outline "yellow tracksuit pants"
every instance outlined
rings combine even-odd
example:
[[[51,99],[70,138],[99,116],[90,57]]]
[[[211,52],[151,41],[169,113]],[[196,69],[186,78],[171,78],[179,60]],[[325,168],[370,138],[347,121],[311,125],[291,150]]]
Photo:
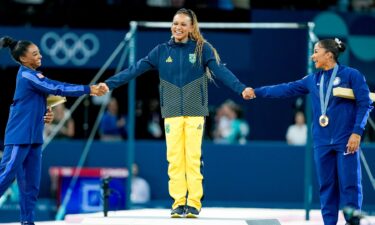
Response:
[[[203,165],[201,159],[201,148],[204,129],[204,117],[195,117],[184,116],[180,117],[173,117],[164,119],[167,150],[167,159],[169,164],[168,168],[169,182],[169,194],[174,200],[172,207],[173,209],[186,204],[200,210],[202,206],[201,204],[201,200],[203,196],[203,188],[202,184],[203,176],[201,172],[201,168]]]

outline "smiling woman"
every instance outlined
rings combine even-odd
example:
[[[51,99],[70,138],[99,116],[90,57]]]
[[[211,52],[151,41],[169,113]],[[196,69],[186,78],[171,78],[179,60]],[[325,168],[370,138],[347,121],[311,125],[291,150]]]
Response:
[[[37,46],[32,42],[25,40],[16,41],[9,37],[4,37],[0,39],[0,48],[9,48],[13,59],[20,64],[16,80],[16,87],[12,104],[10,108],[9,117],[5,132],[4,151],[0,166],[0,198],[16,178],[19,189],[20,197],[21,224],[34,225],[34,211],[38,195],[41,176],[41,167],[43,136],[44,121],[51,122],[53,118],[49,118],[46,99],[48,94],[64,96],[80,96],[86,94],[99,95],[104,94],[95,86],[81,85],[77,85],[65,83],[48,79],[40,72],[36,70],[41,64],[42,57]]]
[[[189,35],[192,31],[193,27],[192,22],[190,17],[184,14],[176,14],[173,20],[173,23],[171,28],[172,34],[175,39],[175,42],[181,42],[185,43],[188,41]]]
[[[247,87],[222,63],[216,50],[210,43],[205,40],[200,32],[196,14],[192,10],[183,8],[175,13],[171,27],[172,38],[165,43],[159,44],[146,56],[133,65],[110,78],[99,85],[106,91],[119,87],[134,78],[150,70],[158,70],[160,78],[159,88],[161,112],[164,119],[167,152],[169,183],[169,194],[174,200],[171,213],[171,217],[197,217],[202,207],[203,188],[202,184],[203,176],[201,170],[203,165],[201,148],[205,122],[205,118],[208,114],[208,80],[213,79],[211,74],[215,74],[215,78],[219,79],[234,92],[246,99],[252,97],[248,94],[252,89]]]
[[[315,63],[315,67],[321,70],[305,76],[303,79],[292,82],[257,88],[253,89],[257,97],[270,98],[284,98],[302,95],[311,94],[313,114],[313,122],[314,156],[320,188],[320,197],[323,219],[325,225],[337,225],[340,203],[345,206],[349,206],[360,210],[362,206],[362,192],[360,160],[359,156],[361,137],[364,131],[367,119],[372,108],[372,102],[369,96],[369,89],[366,83],[365,77],[357,70],[353,68],[339,64],[338,60],[339,54],[345,50],[345,44],[340,40],[336,38],[322,40],[316,43],[311,58]],[[332,95],[332,91],[333,87],[351,88],[356,98],[355,100],[339,98]]]
[[[314,48],[314,52],[311,58],[315,63],[315,67],[319,69],[328,70],[334,68],[335,64],[337,63],[338,59],[340,53],[345,51],[346,47],[344,43],[340,40],[336,38],[335,40],[327,39],[319,41],[321,42],[316,43]]]
[[[41,62],[42,56],[40,53],[39,48],[35,45],[33,44],[29,46],[28,50],[24,55],[20,56],[20,59],[21,63],[27,67],[34,69],[34,70],[41,66]]]

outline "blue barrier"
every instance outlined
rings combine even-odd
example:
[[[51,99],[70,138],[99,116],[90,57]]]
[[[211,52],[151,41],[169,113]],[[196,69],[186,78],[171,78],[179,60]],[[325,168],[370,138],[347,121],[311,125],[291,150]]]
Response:
[[[245,145],[221,145],[205,142],[203,146],[204,174],[204,186],[205,194],[204,205],[209,206],[281,207],[286,208],[303,208],[304,180],[304,147],[293,147],[281,142],[256,142]],[[140,167],[140,176],[145,178],[151,186],[151,197],[155,206],[169,207],[171,202],[168,192],[168,182],[165,143],[161,141],[136,141],[135,161]],[[43,158],[43,174],[40,197],[45,198],[50,197],[50,182],[48,172],[48,168],[52,166],[75,166],[85,143],[81,141],[54,141],[46,148]],[[127,142],[94,142],[84,167],[126,167]],[[375,209],[375,195],[367,175],[363,169],[364,201],[364,209]],[[375,172],[375,165],[371,162],[375,162],[375,145],[364,145],[363,149],[371,168]],[[319,207],[319,203],[316,178],[314,174],[314,197],[313,201],[314,207]]]

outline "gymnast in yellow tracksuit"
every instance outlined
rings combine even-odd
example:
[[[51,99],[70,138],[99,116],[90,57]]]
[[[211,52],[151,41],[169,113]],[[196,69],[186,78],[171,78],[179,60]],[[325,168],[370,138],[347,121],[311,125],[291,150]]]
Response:
[[[203,189],[202,184],[203,176],[201,172],[202,163],[201,156],[201,148],[205,119],[208,114],[207,82],[212,74],[231,89],[246,99],[250,98],[248,94],[251,88],[247,88],[220,61],[218,54],[211,44],[205,41],[199,30],[198,22],[195,13],[188,9],[179,9],[174,17],[171,29],[172,37],[168,42],[157,45],[147,56],[141,59],[135,64],[113,76],[100,85],[107,90],[113,89],[146,72],[153,69],[159,71],[160,81],[159,89],[160,93],[160,101],[162,116],[164,118],[167,149],[167,159],[169,163],[168,171],[169,179],[169,192],[174,201],[172,208],[172,217],[180,217],[185,215],[189,217],[196,217],[199,213],[202,206]]]

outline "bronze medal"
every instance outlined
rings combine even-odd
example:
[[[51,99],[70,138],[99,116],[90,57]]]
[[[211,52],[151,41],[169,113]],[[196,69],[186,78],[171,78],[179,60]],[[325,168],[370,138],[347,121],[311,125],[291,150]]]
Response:
[[[321,115],[319,118],[319,123],[321,127],[326,127],[329,123],[329,118],[325,115]]]

